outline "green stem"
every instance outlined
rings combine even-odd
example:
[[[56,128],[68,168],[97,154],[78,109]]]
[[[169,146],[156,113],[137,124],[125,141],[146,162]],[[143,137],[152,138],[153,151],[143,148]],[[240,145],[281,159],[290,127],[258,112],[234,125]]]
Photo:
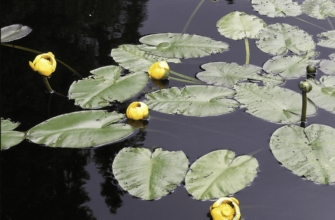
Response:
[[[45,85],[50,93],[54,93],[60,96],[65,97],[67,96],[64,96],[64,95],[53,90],[50,85],[48,81],[48,78],[46,76],[42,76],[43,81]]]
[[[195,84],[198,84],[197,82],[186,80],[173,77],[170,76],[169,78],[173,80],[184,82]],[[200,84],[203,84],[202,81]]]
[[[204,1],[205,0],[201,0],[201,1],[191,15],[186,24],[182,32],[182,34],[185,34],[186,30],[187,30],[188,26],[191,22],[193,18],[197,11],[200,7]]]
[[[302,21],[317,27],[323,30],[327,31],[327,30],[319,26],[305,20],[297,17],[293,17],[295,18]]]
[[[202,83],[202,81],[196,79],[191,77],[186,76],[182,74],[175,72],[171,70],[170,69],[170,73],[174,75],[178,76],[185,79],[193,81],[197,83]]]
[[[245,64],[249,64],[250,57],[250,53],[248,40],[249,39],[245,38],[245,42],[246,52],[246,60]]]
[[[302,108],[301,121],[304,122],[306,121],[306,117],[307,101],[307,94],[306,92],[302,92]]]
[[[335,30],[334,27],[331,22],[328,16],[327,19],[329,23],[333,30]]]

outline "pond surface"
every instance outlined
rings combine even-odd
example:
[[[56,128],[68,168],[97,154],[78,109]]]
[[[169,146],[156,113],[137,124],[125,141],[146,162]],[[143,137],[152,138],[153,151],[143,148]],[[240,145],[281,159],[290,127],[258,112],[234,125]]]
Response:
[[[197,201],[186,191],[184,182],[168,195],[153,201],[146,201],[133,197],[119,186],[112,173],[112,163],[117,153],[124,147],[143,147],[147,148],[160,147],[165,150],[174,151],[182,150],[187,156],[191,164],[200,157],[214,150],[227,149],[234,151],[238,156],[256,152],[254,156],[259,162],[259,172],[252,184],[234,195],[240,202],[243,219],[273,220],[292,219],[314,220],[319,219],[335,219],[335,185],[319,185],[297,176],[277,162],[269,148],[269,142],[272,132],[284,125],[267,122],[246,113],[244,108],[233,112],[225,115],[209,117],[191,117],[180,115],[169,115],[150,110],[150,120],[146,129],[135,131],[132,135],[121,141],[100,147],[84,149],[49,148],[25,141],[7,150],[1,152],[1,219],[81,219],[149,219],[169,220],[174,219],[210,219],[209,208],[214,201]],[[103,66],[117,65],[110,56],[111,49],[116,48],[122,44],[139,44],[138,39],[145,35],[156,33],[181,33],[190,16],[200,1],[196,0],[115,0],[85,1],[81,0],[63,1],[24,1],[14,0],[1,3],[1,27],[13,24],[22,24],[30,26],[33,30],[28,36],[11,43],[43,52],[52,51],[58,59],[66,63],[85,77],[90,75],[89,71]],[[16,130],[25,131],[50,118],[63,114],[83,110],[71,100],[47,93],[40,76],[31,70],[28,61],[33,61],[36,55],[30,52],[1,46],[1,117],[8,118],[22,123]],[[233,62],[243,65],[245,61],[245,46],[243,40],[236,41],[225,38],[217,31],[216,22],[225,15],[233,11],[241,11],[261,17],[268,25],[279,22],[297,26],[313,35],[314,42],[322,30],[291,17],[285,18],[271,18],[261,15],[254,11],[249,0],[213,1],[206,0],[199,9],[187,29],[186,33],[205,36],[228,43],[230,47],[229,51],[201,58],[183,59],[181,64],[169,64],[172,70],[193,77],[201,71],[200,66],[205,63],[218,61]],[[68,88],[77,77],[62,65],[58,63],[57,70],[49,81],[53,89],[63,94],[67,94]],[[144,99],[144,94],[159,88],[150,81],[144,91],[126,102],[115,104],[104,109],[124,113],[131,102]],[[308,125],[315,123],[327,125],[335,128],[335,115],[319,108],[315,116],[306,118]],[[256,47],[255,40],[249,39],[250,49],[250,63],[261,67],[272,55],[264,53]],[[329,30],[331,29],[327,20],[316,20],[304,14],[299,17]],[[320,52],[318,59],[328,59],[333,49],[317,46],[316,51]],[[287,80],[283,87],[299,92],[298,84],[302,79]],[[170,80],[168,87],[182,87],[187,84],[182,82]],[[319,79],[323,74],[320,70],[315,79]],[[329,18],[334,25],[335,19]]]

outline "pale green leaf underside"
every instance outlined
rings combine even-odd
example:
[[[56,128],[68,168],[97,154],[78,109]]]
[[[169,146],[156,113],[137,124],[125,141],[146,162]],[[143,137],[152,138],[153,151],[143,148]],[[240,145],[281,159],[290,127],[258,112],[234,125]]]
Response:
[[[22,24],[16,24],[12,25],[1,28],[1,42],[3,43],[13,41],[22,38],[30,33],[32,30],[30,27],[21,25]]]
[[[91,71],[93,76],[74,82],[71,86],[69,90],[69,99],[75,99],[75,104],[80,106],[85,109],[94,108],[99,108],[107,106],[112,102],[117,101],[121,102],[126,100],[132,97],[141,91],[146,85],[148,81],[148,74],[143,72],[132,73],[122,77],[120,77],[121,73],[121,67],[115,66],[107,66]]]
[[[335,30],[330,31],[324,32],[318,35],[318,37],[322,37],[324,38],[320,38],[318,43],[316,44],[319,46],[321,46],[335,49]]]
[[[328,16],[335,17],[335,2],[331,0],[306,0],[302,3],[301,8],[304,13],[311,17],[318,19],[324,19]]]
[[[149,149],[141,148],[123,148],[114,159],[113,166],[113,173],[122,188],[127,191],[132,195],[147,200],[152,200],[166,195],[176,188],[183,180],[186,174],[188,167],[188,160],[185,154],[181,151],[164,151],[160,148],[157,148],[152,154]]]
[[[170,114],[180,114],[188,116],[196,116],[200,117],[222,115],[234,111],[238,104],[235,100],[225,98],[228,97],[232,97],[235,93],[235,91],[227,88],[211,86],[187,86],[181,89],[174,87],[147,94],[145,103],[147,104],[149,108],[156,111],[165,113]]]
[[[12,130],[16,128],[21,124],[18,122],[15,123],[9,120],[10,119],[5,119],[1,118],[1,132],[8,131]]]
[[[271,74],[263,75],[257,74],[260,73],[262,68],[252,65],[247,65],[241,66],[235,63],[216,62],[214,63],[208,63],[201,66],[205,71],[201,72],[197,74],[197,78],[209,84],[212,84],[218,86],[232,87],[236,84],[247,79],[251,80],[255,80],[262,81],[266,85],[277,85],[282,84],[285,80],[279,76],[275,76]]]
[[[266,23],[261,19],[256,16],[252,15],[247,15],[247,14],[243,12],[236,11],[228,14],[220,19],[217,23],[218,30],[220,34],[228,38],[235,40],[237,40],[245,38],[250,38],[254,39],[258,38],[258,35],[259,31],[266,27]]]
[[[335,75],[335,53],[334,53],[329,56],[330,58],[330,60],[322,60],[320,64],[320,70],[327,74],[331,75]]]
[[[133,132],[132,126],[124,124],[111,124],[117,122],[124,118],[124,114],[119,114],[115,112],[108,112],[100,110],[94,110],[88,111],[75,112],[58,116],[50,119],[30,129],[27,134],[27,138],[33,142],[39,144],[43,144],[52,147],[58,147],[79,148],[103,145],[119,140],[129,135]]]
[[[278,129],[272,134],[270,142],[270,148],[276,159],[295,174],[299,176],[303,176],[312,181],[323,184],[335,183],[335,129],[325,125],[313,124],[304,129],[304,128],[292,125],[285,126]]]
[[[154,34],[142,37],[140,40],[140,42],[147,45],[140,45],[139,48],[140,49],[161,57],[178,58],[191,58],[207,56],[213,53],[220,53],[228,50],[229,46],[227,43],[216,41],[210,38],[197,35],[182,34],[170,33],[161,33],[159,34]]]
[[[246,112],[254,116],[265,120],[270,122],[279,123],[295,123],[300,121],[300,117],[302,106],[302,97],[300,94],[290,90],[275,86],[264,86],[260,87],[255,84],[245,83],[247,84],[240,84],[233,87],[236,89],[237,94],[235,95],[235,99],[243,105],[239,106],[242,108],[247,108]],[[311,115],[315,114],[317,109],[313,103],[308,100],[307,109],[307,115]]]
[[[194,162],[190,168],[190,170],[187,174],[185,179],[187,191],[198,200],[205,200],[223,197],[240,191],[252,182],[256,176],[259,165],[256,159],[247,155],[240,156],[235,158],[235,152],[228,150],[217,150],[203,156]]]
[[[269,17],[276,17],[297,16],[301,14],[302,14],[301,8],[299,4],[290,0],[252,0],[251,2],[253,7],[255,11],[258,11],[261,15],[265,15]]]
[[[1,134],[1,150],[6,149],[8,148],[16,145],[23,141],[25,138],[25,134],[23,132],[13,131],[2,131]]]
[[[280,23],[275,23],[277,24],[270,25],[262,30],[259,34],[260,39],[256,43],[257,47],[264,52],[269,53],[273,55],[282,55],[286,54],[289,50],[299,55],[304,54],[311,51],[315,49],[315,44],[311,35],[302,30],[295,26],[292,26],[288,24]]]

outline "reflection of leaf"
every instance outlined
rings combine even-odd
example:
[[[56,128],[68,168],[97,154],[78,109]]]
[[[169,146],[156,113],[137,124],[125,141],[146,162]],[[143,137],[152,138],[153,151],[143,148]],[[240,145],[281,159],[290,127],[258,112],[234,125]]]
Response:
[[[16,24],[12,25],[1,28],[1,43],[3,43],[13,41],[24,37],[29,34],[32,30],[30,27],[21,25],[22,24]]]
[[[304,13],[311,17],[318,19],[324,19],[328,16],[330,16],[335,17],[335,2],[331,0],[306,0],[302,3],[301,7]]]
[[[282,55],[286,54],[289,50],[299,55],[304,54],[310,51],[314,50],[315,46],[312,36],[295,26],[292,26],[288,24],[281,23],[275,23],[277,24],[270,25],[261,31],[259,34],[260,41],[259,39],[256,43],[257,47],[264,52],[269,53],[273,55]]]
[[[121,71],[121,67],[115,66],[107,66],[91,71],[94,75],[82,80],[77,81],[72,84],[69,90],[69,99],[75,99],[75,104],[79,105],[83,108],[99,108],[107,106],[111,103],[109,102],[117,101],[121,102],[126,100],[132,97],[141,91],[146,85],[148,81],[148,73],[140,72],[129,74],[123,77],[120,77]]]
[[[335,129],[325,125],[313,124],[308,127],[304,129],[304,128],[292,125],[285,126],[278,129],[271,135],[270,146],[272,152],[278,161],[284,165],[288,169],[297,175],[306,177],[309,180],[323,184],[335,183]]]
[[[235,152],[228,150],[217,150],[203,156],[194,162],[190,168],[190,170],[187,174],[185,179],[187,191],[198,200],[203,200],[223,197],[240,191],[253,181],[257,174],[257,170],[259,165],[257,160],[254,157],[247,155],[240,156],[235,158]]]
[[[113,172],[121,187],[132,195],[147,200],[152,200],[164,196],[177,187],[183,180],[186,174],[188,167],[188,160],[185,154],[181,151],[170,152],[168,151],[164,151],[160,148],[157,148],[152,154],[149,149],[141,148],[123,148],[115,158],[112,166],[113,168]]]
[[[235,95],[235,99],[242,104],[241,108],[247,108],[246,112],[255,116],[261,118],[270,122],[279,123],[294,123],[300,121],[300,117],[302,105],[302,96],[295,92],[290,90],[275,86],[266,86],[260,87],[255,84],[240,84],[233,87],[236,89],[237,94]],[[307,115],[311,115],[315,113],[317,109],[313,103],[308,100],[307,109]]]
[[[256,16],[252,15],[247,15],[247,14],[243,12],[236,11],[228,14],[220,19],[217,23],[218,30],[220,34],[228,38],[232,39],[237,40],[245,38],[251,38],[253,39],[258,38],[258,32],[264,28],[265,26],[266,28],[266,23],[261,19]]]
[[[226,97],[230,97],[234,95],[235,91],[226,88],[210,86],[187,86],[181,89],[174,87],[147,94],[146,97],[148,100],[144,101],[150,109],[161,112],[169,114],[180,114],[188,116],[197,116],[201,117],[208,116],[213,116],[225,114],[234,111],[234,107],[238,106],[237,102],[231,99],[227,99]]]
[[[261,68],[257,66],[252,65],[248,65],[240,66],[235,63],[216,62],[214,63],[208,63],[201,66],[205,71],[201,72],[197,74],[197,78],[209,84],[213,84],[217,86],[233,87],[237,83],[241,81],[249,79],[252,80],[257,80],[261,81],[266,85],[275,85],[282,84],[285,80],[279,76],[275,76],[271,74],[265,75],[260,75]]]
[[[323,37],[326,39],[319,39],[319,43],[318,41],[317,45],[320,46],[331,48],[334,48],[335,50],[335,30],[331,31],[324,32],[318,35],[318,37]]]
[[[252,0],[252,2],[254,10],[258,11],[261,15],[266,15],[269,17],[277,17],[296,16],[302,14],[302,12],[299,4],[295,2],[292,2],[292,0]]]
[[[1,118],[1,150],[14,146],[18,144],[24,140],[25,136],[26,135],[22,132],[14,131],[10,131],[12,130],[19,126],[20,123],[19,122],[15,123],[10,121],[10,120]]]
[[[216,41],[210,38],[197,35],[182,34],[166,33],[161,34],[154,34],[145,36],[140,39],[140,42],[148,45],[140,45],[139,49],[146,51],[158,56],[174,58],[190,58],[207,56],[213,53],[219,53],[227,50],[229,47],[227,43]]]
[[[103,145],[109,143],[119,140],[127,136],[133,132],[133,128],[129,125],[121,124],[113,124],[124,118],[124,114],[119,114],[115,112],[108,112],[96,110],[94,111],[87,111],[75,112],[58,116],[50,119],[30,129],[27,134],[27,138],[33,142],[39,144],[44,144],[50,147],[60,147],[79,148]]]

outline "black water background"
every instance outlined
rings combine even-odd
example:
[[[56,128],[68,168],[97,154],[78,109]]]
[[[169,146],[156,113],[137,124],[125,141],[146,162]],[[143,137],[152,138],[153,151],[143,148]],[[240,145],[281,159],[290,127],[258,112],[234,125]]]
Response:
[[[239,109],[227,115],[202,118],[163,114],[155,111],[150,112],[151,117],[147,130],[135,132],[132,136],[120,142],[97,148],[83,149],[54,149],[41,146],[26,141],[1,153],[1,219],[192,219],[208,219],[208,210],[213,201],[197,201],[188,194],[183,183],[170,194],[154,201],[144,201],[133,197],[119,187],[111,171],[111,165],[116,153],[124,147],[161,147],[166,150],[183,150],[191,164],[198,158],[214,150],[221,149],[230,149],[241,155],[264,149],[255,155],[260,165],[260,171],[252,184],[234,195],[241,202],[243,219],[307,219],[334,219],[335,189],[333,185],[319,185],[299,177],[279,164],[269,149],[269,142],[271,134],[282,125],[267,122],[245,113],[245,109]],[[1,27],[18,23],[30,26],[33,30],[29,36],[11,43],[45,52],[50,51],[85,77],[89,75],[89,71],[104,66],[115,64],[109,54],[111,49],[123,44],[139,44],[138,39],[147,34],[166,32],[180,33],[199,1],[183,0],[164,1],[160,0],[115,0],[85,1],[81,0],[61,1],[26,1],[12,0],[1,4]],[[63,114],[83,110],[66,99],[47,93],[39,75],[30,69],[27,61],[33,61],[35,54],[28,52],[1,46],[1,117],[8,118],[22,123],[16,130],[25,131],[49,118]],[[223,53],[201,58],[183,60],[183,64],[170,64],[171,69],[193,77],[200,69],[201,64],[218,61],[235,62],[241,65],[245,63],[245,52],[244,41],[233,41],[222,36],[217,32],[216,23],[222,16],[235,10],[253,14],[265,20],[269,24],[280,22],[298,26],[313,35],[314,41],[322,30],[292,18],[270,18],[260,15],[252,9],[250,1],[244,0],[210,2],[206,0],[197,13],[188,28],[186,33],[202,35],[226,42],[230,45],[230,50]],[[66,94],[71,83],[79,78],[59,63],[57,69],[50,81],[51,86],[58,92]],[[317,114],[308,118],[308,124],[317,123],[335,127],[335,116],[319,108]],[[250,63],[260,66],[272,56],[262,52],[255,46],[255,40],[249,39],[251,55]],[[143,100],[143,93],[123,103],[113,105],[105,109],[124,113],[129,103],[136,100]],[[317,20],[302,14],[300,17],[330,30],[327,20]],[[317,51],[321,52],[319,59],[327,59],[334,50],[317,46]],[[305,78],[287,81],[283,86],[298,92],[297,83]],[[169,86],[183,87],[185,83],[170,81]],[[149,91],[157,87],[150,81],[145,91]],[[317,79],[324,74],[318,72]],[[330,19],[335,25],[335,19]]]

